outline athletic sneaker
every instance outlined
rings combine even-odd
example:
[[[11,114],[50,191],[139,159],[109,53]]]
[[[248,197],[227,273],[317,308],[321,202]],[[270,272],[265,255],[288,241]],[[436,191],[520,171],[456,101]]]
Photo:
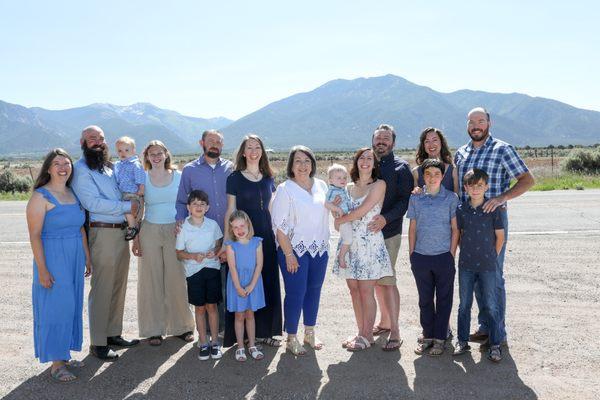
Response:
[[[204,361],[208,360],[210,357],[210,352],[211,346],[207,343],[205,344],[203,344],[200,348],[198,356],[199,360]]]
[[[457,341],[454,347],[454,350],[453,355],[460,355],[465,353],[471,349],[469,344],[468,343],[468,342]]]
[[[220,359],[222,356],[222,354],[220,346],[217,344],[210,346],[210,357],[213,359]]]
[[[500,362],[502,359],[502,355],[501,350],[499,345],[495,345],[497,346],[491,346],[488,355],[488,359],[494,362]]]

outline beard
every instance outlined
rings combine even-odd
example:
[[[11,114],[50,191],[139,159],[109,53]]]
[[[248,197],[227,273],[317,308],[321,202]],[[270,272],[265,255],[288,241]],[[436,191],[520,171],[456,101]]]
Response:
[[[85,160],[86,164],[91,170],[102,171],[103,167],[108,164],[110,158],[109,156],[108,147],[104,144],[99,145],[89,148],[85,142],[81,146]]]
[[[215,159],[221,156],[221,151],[219,148],[213,147],[209,148],[203,147],[203,149],[205,156]]]
[[[486,140],[489,135],[489,126],[483,130],[475,129],[469,130],[467,131],[469,135],[473,142],[482,142]]]
[[[388,155],[392,150],[391,146],[379,144],[375,144],[373,147],[373,151],[378,158],[386,157],[384,156]]]

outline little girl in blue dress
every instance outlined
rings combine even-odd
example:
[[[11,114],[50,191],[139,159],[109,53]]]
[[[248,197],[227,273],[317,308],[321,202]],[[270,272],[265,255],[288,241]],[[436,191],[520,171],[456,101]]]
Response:
[[[248,350],[252,358],[256,360],[262,359],[265,355],[255,346],[255,327],[254,312],[259,309],[265,307],[265,302],[263,284],[261,274],[263,263],[262,238],[254,236],[252,224],[248,215],[244,211],[236,210],[231,215],[229,219],[229,230],[232,234],[232,239],[225,242],[227,251],[227,259],[229,270],[227,281],[227,311],[235,313],[235,330],[238,348],[235,353],[236,361],[246,361],[244,342],[244,323],[248,340]]]

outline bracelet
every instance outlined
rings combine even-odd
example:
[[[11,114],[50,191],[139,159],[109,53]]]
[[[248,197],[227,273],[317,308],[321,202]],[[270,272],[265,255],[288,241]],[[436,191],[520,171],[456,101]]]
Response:
[[[286,257],[293,255],[293,252],[291,252],[283,255]]]

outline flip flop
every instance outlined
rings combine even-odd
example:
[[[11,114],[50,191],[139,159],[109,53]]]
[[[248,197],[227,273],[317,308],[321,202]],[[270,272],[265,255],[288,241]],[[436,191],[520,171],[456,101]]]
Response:
[[[66,368],[66,365],[62,365],[62,366],[58,368],[53,371],[51,371],[51,376],[54,381],[61,383],[69,383],[73,382],[77,380],[77,377]]]
[[[343,341],[342,342],[342,348],[346,349],[349,346],[356,340],[357,336],[349,336],[348,338]]]
[[[163,338],[160,336],[153,336],[149,338],[149,344],[152,346],[159,346],[162,344]]]
[[[375,325],[372,331],[374,336],[378,336],[391,331],[392,330],[388,328],[384,328],[377,325]]]
[[[401,339],[388,339],[386,343],[382,348],[383,351],[392,352],[390,351],[395,351],[399,349],[403,342],[403,340]]]
[[[371,344],[365,337],[358,335],[351,345],[347,347],[346,350],[352,352],[356,352],[364,350],[372,346],[371,345]]]

